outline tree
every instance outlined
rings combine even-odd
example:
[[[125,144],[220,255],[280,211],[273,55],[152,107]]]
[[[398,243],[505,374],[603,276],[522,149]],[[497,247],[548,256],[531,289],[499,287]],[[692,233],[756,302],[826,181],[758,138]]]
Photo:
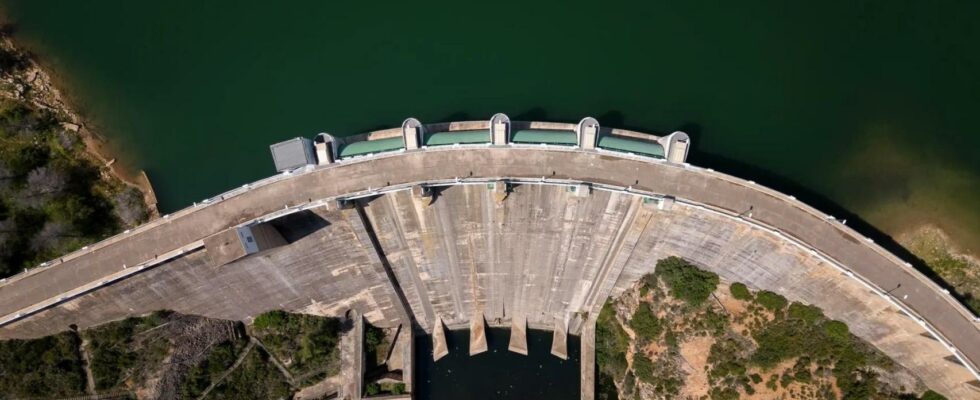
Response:
[[[757,294],[756,299],[758,303],[767,309],[774,312],[781,310],[785,307],[788,302],[785,297],[770,291],[762,291]]]
[[[37,196],[42,196],[57,193],[65,189],[68,182],[68,178],[65,174],[58,170],[49,166],[42,166],[30,171],[27,176],[27,184],[23,195],[32,197]]]
[[[632,316],[630,322],[630,326],[638,336],[647,341],[651,341],[655,340],[659,337],[663,330],[662,322],[654,314],[647,302],[641,302]]]
[[[607,301],[601,310],[596,323],[596,359],[601,375],[608,375],[612,380],[617,381],[623,378],[627,369],[626,353],[629,345],[629,337],[616,318],[615,312],[612,301]]]
[[[656,274],[663,279],[675,297],[693,306],[698,306],[704,302],[716,288],[719,282],[718,275],[698,268],[680,257],[668,257],[657,262],[656,269]]]
[[[789,305],[788,314],[790,318],[802,319],[806,322],[811,324],[816,322],[824,317],[822,310],[818,307],[810,305],[806,305],[798,302],[794,302]]]
[[[652,361],[645,355],[641,353],[635,353],[633,360],[633,370],[637,378],[644,382],[651,383],[655,382],[654,375],[654,367]]]
[[[742,283],[737,282],[730,285],[730,292],[734,298],[740,300],[744,301],[751,300],[752,295],[748,288]]]

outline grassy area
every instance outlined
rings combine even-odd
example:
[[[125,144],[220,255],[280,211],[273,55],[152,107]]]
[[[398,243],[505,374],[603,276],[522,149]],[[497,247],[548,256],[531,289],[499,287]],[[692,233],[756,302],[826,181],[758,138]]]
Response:
[[[341,325],[339,319],[301,314],[294,314],[281,311],[271,311],[257,316],[253,322],[251,333],[264,344],[274,356],[285,364],[290,373],[299,376],[307,373],[325,370],[335,374],[339,367],[339,354],[338,347],[341,330]]]
[[[65,332],[60,334],[32,340],[16,340],[0,341],[0,399],[29,398],[50,398],[74,396],[84,394],[86,382],[79,350],[80,340],[76,332]]]
[[[199,363],[189,368],[183,380],[180,385],[181,398],[192,399],[199,397],[207,387],[217,380],[220,376],[232,366],[248,343],[247,338],[235,341],[225,341],[211,348],[206,358]]]
[[[140,374],[148,371],[159,365],[171,348],[172,343],[164,337],[145,336],[141,334],[166,323],[171,312],[160,311],[145,317],[134,317],[102,325],[82,333],[88,343],[87,348],[91,361],[90,367],[95,381],[95,386],[98,391],[127,387],[126,381],[133,379]]]
[[[218,385],[208,394],[207,399],[227,399],[231,400],[248,399],[289,399],[292,394],[292,389],[280,371],[272,364],[268,354],[256,345],[243,361],[222,383]]]
[[[24,102],[5,99],[0,101],[0,277],[6,277],[104,238],[118,231],[121,226],[136,224],[146,219],[148,214],[139,192],[114,180],[103,179],[99,166],[94,164],[86,154],[83,143],[76,133],[63,129],[57,115]]]

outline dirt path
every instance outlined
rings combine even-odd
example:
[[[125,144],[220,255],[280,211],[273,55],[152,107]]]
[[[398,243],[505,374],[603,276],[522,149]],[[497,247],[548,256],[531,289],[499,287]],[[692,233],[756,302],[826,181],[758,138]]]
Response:
[[[236,370],[250,353],[257,342],[255,340],[251,340],[248,345],[244,348],[242,353],[231,367],[227,370],[216,380],[211,383],[202,393],[198,398],[198,400],[202,400],[206,398],[209,393],[218,385],[224,381],[230,374]]]
[[[256,345],[263,349],[269,356],[269,360],[276,366],[287,380],[287,381],[291,386],[296,387],[297,385],[297,381],[278,359],[275,355],[266,348],[263,343],[254,337],[250,337],[251,341]]]
[[[91,370],[91,360],[87,351],[88,342],[83,336],[78,349],[83,361],[83,368],[86,378],[86,393],[90,395],[96,395],[94,377]]]

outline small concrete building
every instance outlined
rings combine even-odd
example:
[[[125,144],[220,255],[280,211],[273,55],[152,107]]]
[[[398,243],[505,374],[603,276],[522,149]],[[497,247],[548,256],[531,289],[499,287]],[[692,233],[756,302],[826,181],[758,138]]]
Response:
[[[262,251],[287,244],[287,242],[275,227],[265,223],[231,228],[209,237],[204,240],[204,246],[209,259],[209,265],[215,267],[224,265],[249,255]]]
[[[296,169],[308,165],[313,165],[317,164],[317,160],[312,141],[308,139],[299,137],[274,144],[269,147],[272,154],[274,163],[277,171],[281,172]]]

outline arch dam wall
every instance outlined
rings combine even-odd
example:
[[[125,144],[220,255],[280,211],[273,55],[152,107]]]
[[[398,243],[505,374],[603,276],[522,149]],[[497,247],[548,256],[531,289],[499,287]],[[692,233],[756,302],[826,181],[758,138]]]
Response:
[[[785,195],[709,170],[605,152],[543,146],[461,146],[412,150],[361,158],[278,176],[221,197],[219,201],[190,208],[0,284],[0,338],[38,337],[66,329],[71,323],[83,327],[160,309],[245,321],[263,311],[279,309],[337,316],[353,309],[383,327],[411,322],[429,332],[438,317],[451,327],[462,327],[483,316],[492,325],[507,325],[512,318],[524,317],[532,328],[552,329],[557,322],[580,334],[608,297],[618,295],[666,256],[679,255],[724,277],[823,308],[828,316],[846,322],[854,332],[918,375],[931,387],[954,398],[980,398],[971,364],[980,358],[980,329],[963,308],[929,281],[853,231]],[[271,221],[289,243],[215,267],[202,241],[220,232],[256,221]],[[432,196],[422,197],[411,188],[429,186]],[[507,183],[506,197],[489,185]],[[901,288],[887,295],[882,289],[900,284]],[[343,199],[349,208],[335,206]]]

